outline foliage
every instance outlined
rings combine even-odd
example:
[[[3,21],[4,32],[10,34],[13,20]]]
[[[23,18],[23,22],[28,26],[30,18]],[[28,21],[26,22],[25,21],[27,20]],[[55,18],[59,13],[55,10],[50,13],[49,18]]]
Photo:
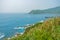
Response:
[[[9,39],[12,40],[60,40],[60,18],[58,17],[59,18],[55,17],[57,18],[52,18],[47,20],[42,23],[38,23],[33,26],[30,27],[26,29],[25,33],[22,35],[20,35],[16,37]]]
[[[46,13],[60,13],[60,7],[54,7],[56,8],[52,8],[43,10],[33,10],[30,12],[28,13],[31,14],[35,14]]]

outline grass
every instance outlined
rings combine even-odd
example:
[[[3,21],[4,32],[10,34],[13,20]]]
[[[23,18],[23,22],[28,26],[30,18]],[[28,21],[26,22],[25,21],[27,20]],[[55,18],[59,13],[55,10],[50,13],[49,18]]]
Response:
[[[9,39],[12,40],[60,40],[60,18],[58,17],[54,18],[52,18],[47,20],[42,23],[37,23],[33,26],[30,27],[26,29],[25,33],[23,35],[19,35],[16,37]],[[6,40],[8,40],[7,38]]]

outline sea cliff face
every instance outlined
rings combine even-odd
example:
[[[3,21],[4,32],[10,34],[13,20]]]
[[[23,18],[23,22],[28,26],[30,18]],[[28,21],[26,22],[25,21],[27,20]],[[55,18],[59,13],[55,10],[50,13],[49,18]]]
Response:
[[[22,35],[18,34],[17,37],[11,37],[9,40],[60,40],[60,17],[57,17],[53,18],[48,18],[50,19],[43,21],[45,22],[41,22],[37,23],[26,29],[25,33]],[[9,39],[5,39],[7,40]]]

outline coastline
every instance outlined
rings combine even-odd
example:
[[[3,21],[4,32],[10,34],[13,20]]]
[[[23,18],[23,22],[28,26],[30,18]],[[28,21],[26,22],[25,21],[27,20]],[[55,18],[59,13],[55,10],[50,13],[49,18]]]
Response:
[[[21,37],[21,40],[24,35],[26,36],[26,35],[29,35],[30,36],[31,34],[30,34],[31,32],[34,33],[34,30],[38,30],[38,29],[42,31],[42,30],[45,30],[46,29],[49,33],[51,30],[49,31],[46,29],[46,27],[44,28],[44,26],[47,26],[47,28],[51,29],[49,27],[49,25],[52,26],[53,29],[53,24],[50,24],[52,22],[53,23],[54,20],[58,20],[56,22],[59,22],[60,21],[60,18],[58,18],[56,17],[56,18],[51,18],[43,22],[40,22],[36,24],[34,26],[29,27],[25,31],[23,35],[20,36],[19,35],[17,37]],[[43,27],[43,29],[40,27],[39,26],[42,26]],[[57,27],[59,24],[56,24]],[[46,24],[48,22],[48,25]],[[39,36],[38,39],[39,39]],[[38,26],[38,25],[40,25]],[[38,32],[37,32],[38,33]],[[38,34],[39,35],[39,34]],[[37,36],[37,35],[36,36]],[[47,36],[47,35],[46,35]]]

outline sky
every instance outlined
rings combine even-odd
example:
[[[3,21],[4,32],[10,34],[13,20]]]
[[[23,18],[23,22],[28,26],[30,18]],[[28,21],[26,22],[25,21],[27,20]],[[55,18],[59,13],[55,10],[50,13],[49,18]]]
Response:
[[[24,12],[28,12],[32,10],[37,10],[38,9],[42,10],[50,8],[54,8],[55,7],[60,6],[60,0],[0,0],[0,13],[17,13]]]

